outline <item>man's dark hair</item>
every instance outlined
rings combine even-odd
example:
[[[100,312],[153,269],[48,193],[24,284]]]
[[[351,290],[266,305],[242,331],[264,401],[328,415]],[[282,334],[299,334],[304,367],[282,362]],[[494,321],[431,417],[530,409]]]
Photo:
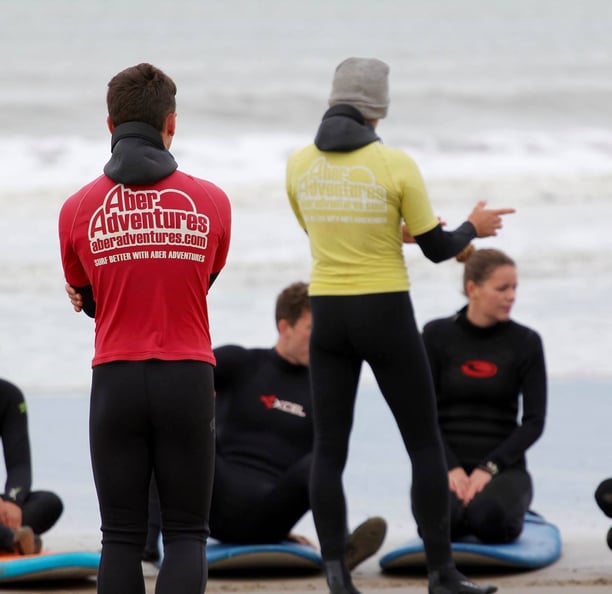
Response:
[[[143,63],[130,67],[116,74],[108,83],[107,102],[108,111],[112,125],[117,126],[126,122],[134,121],[146,123],[154,127],[157,131],[162,131],[167,116],[176,111],[176,86],[172,79],[159,69],[147,63]]]
[[[288,286],[278,295],[276,303],[276,311],[275,316],[277,325],[281,319],[287,320],[290,326],[294,326],[297,321],[305,311],[310,311],[310,303],[308,293],[308,284],[301,282],[295,282]]]

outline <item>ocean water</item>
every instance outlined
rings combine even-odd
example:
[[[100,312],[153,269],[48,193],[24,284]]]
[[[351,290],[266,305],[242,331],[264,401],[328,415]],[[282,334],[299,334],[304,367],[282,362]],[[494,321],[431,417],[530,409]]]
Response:
[[[284,168],[289,152],[311,141],[326,104],[334,67],[347,56],[377,56],[391,64],[391,107],[377,130],[385,142],[410,152],[422,169],[435,209],[451,228],[462,222],[477,200],[517,208],[497,238],[476,241],[478,246],[502,247],[516,259],[521,277],[514,319],[538,329],[544,341],[550,378],[550,412],[545,435],[529,453],[536,486],[535,508],[556,520],[568,536],[604,535],[607,522],[593,504],[592,491],[612,470],[609,461],[612,376],[612,320],[609,297],[612,292],[612,83],[612,5],[606,0],[497,0],[419,0],[411,1],[313,0],[305,4],[275,0],[184,0],[152,6],[149,2],[108,0],[25,0],[4,5],[0,22],[0,131],[0,375],[22,386],[30,406],[36,488],[54,487],[67,501],[66,514],[54,532],[97,534],[98,520],[88,457],[86,413],[94,323],[72,311],[64,294],[56,232],[58,210],[65,198],[100,172],[110,149],[104,101],[107,81],[125,66],[148,60],[167,71],[178,82],[178,129],[172,150],[182,169],[220,184],[229,193],[234,209],[233,240],[228,264],[209,295],[213,342],[256,346],[274,343],[273,301],[281,287],[309,276],[308,242],[290,212],[284,192]],[[364,369],[347,475],[351,519],[355,522],[373,512],[387,515],[397,539],[414,531],[407,500],[411,468],[368,370]],[[405,248],[419,324],[461,308],[460,266],[453,261],[435,265],[425,260],[413,245]],[[309,516],[300,527],[312,533]]]

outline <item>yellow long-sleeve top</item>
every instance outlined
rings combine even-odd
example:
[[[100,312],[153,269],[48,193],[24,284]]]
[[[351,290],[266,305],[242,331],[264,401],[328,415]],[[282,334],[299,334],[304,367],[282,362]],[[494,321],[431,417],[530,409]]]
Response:
[[[402,248],[401,221],[405,222],[409,233],[414,236],[428,232],[439,223],[433,211],[419,170],[413,160],[403,151],[385,146],[379,142],[372,142],[356,150],[345,152],[321,151],[313,144],[292,154],[287,165],[287,192],[293,210],[300,224],[308,234],[313,261],[310,282],[310,295],[352,295],[402,291],[408,290],[410,285]]]

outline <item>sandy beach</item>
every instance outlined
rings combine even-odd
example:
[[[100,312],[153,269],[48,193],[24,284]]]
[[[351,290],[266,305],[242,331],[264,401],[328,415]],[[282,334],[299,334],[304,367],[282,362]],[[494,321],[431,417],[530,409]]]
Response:
[[[565,594],[594,594],[612,591],[612,552],[608,550],[602,536],[598,539],[564,541],[563,554],[559,561],[548,567],[538,570],[508,574],[488,574],[478,575],[473,572],[465,572],[480,583],[492,583],[498,586],[500,593],[511,594],[530,592],[537,594],[549,594],[561,592]],[[275,594],[290,592],[297,594],[328,593],[322,573],[296,576],[278,575],[247,575],[239,577],[220,575],[210,575],[207,590],[207,594],[224,594],[234,592],[249,592]],[[377,560],[377,556],[360,565],[353,573],[355,584],[363,594],[391,594],[396,591],[405,594],[423,594],[426,590],[426,579],[420,575],[389,575],[380,573]],[[62,582],[36,583],[31,586],[9,585],[0,589],[3,593],[12,594],[27,592],[52,592],[56,594],[95,594],[95,579],[72,582]],[[145,564],[146,594],[154,594],[156,570],[150,564]]]
[[[612,555],[601,538],[600,542],[590,541],[570,542],[565,544],[562,557],[558,562],[544,569],[507,575],[476,575],[472,572],[465,572],[480,583],[492,583],[498,586],[499,592],[514,594],[529,592],[545,594],[561,591],[565,594],[593,594],[601,592],[612,592]],[[229,592],[266,592],[272,594],[283,592],[292,592],[296,594],[305,594],[313,592],[328,593],[323,577],[319,574],[315,577],[287,578],[271,580],[225,579],[211,577],[207,591],[212,594],[219,594]],[[380,574],[377,558],[373,558],[358,567],[353,573],[355,584],[363,594],[390,594],[395,591],[404,594],[423,594],[426,590],[426,581],[424,576],[402,576]],[[147,594],[154,592],[152,582],[151,589],[147,590]]]
[[[607,549],[603,537],[597,541],[580,541],[564,543],[562,558],[556,563],[541,570],[505,575],[488,575],[476,576],[472,571],[469,576],[481,583],[493,583],[499,587],[499,592],[508,593],[523,593],[527,591],[542,594],[563,591],[564,594],[586,594],[600,592],[612,592],[612,552]],[[309,577],[265,579],[231,579],[212,576],[209,580],[207,592],[211,594],[219,594],[229,592],[265,592],[269,593],[292,592],[296,594],[305,594],[315,592],[328,593],[322,574]],[[353,572],[355,584],[363,594],[376,594],[398,592],[413,594],[426,592],[426,581],[424,576],[402,576],[382,574],[379,570],[377,556],[362,564]],[[149,583],[147,593],[153,593],[153,578],[148,578]]]

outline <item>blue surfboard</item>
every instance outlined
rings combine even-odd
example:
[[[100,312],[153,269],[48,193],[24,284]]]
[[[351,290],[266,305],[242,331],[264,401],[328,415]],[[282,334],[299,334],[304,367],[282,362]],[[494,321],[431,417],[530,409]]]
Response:
[[[73,579],[83,579],[97,574],[101,556],[99,552],[86,552],[82,551],[66,552],[45,551],[35,555],[20,555],[12,554],[0,555],[0,583],[20,582],[24,583],[45,580],[60,579],[64,580]]]
[[[562,546],[560,532],[556,526],[548,522],[541,516],[533,512],[527,512],[523,531],[518,539],[509,544],[486,544],[473,537],[468,537],[452,544],[453,558],[458,566],[523,570],[542,568],[553,563],[560,558]],[[424,569],[426,561],[423,543],[420,538],[415,538],[404,545],[385,554],[379,561],[381,569],[387,572]]]
[[[323,565],[320,554],[311,546],[289,541],[285,541],[274,544],[232,544],[213,541],[207,545],[206,554],[210,571],[229,571],[233,570],[252,571],[320,571]]]

